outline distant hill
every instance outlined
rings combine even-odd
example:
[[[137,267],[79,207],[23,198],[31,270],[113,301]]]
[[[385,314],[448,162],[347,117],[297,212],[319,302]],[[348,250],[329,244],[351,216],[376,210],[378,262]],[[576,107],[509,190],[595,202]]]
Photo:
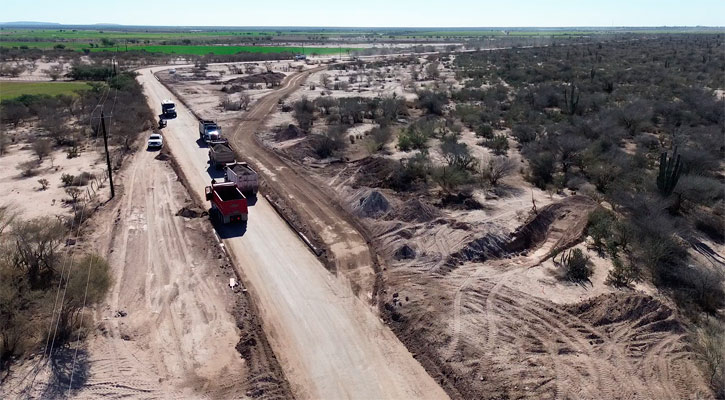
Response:
[[[63,24],[58,23],[48,22],[26,21],[16,21],[14,22],[0,22],[0,26],[17,27],[23,26],[26,27],[55,26],[59,26]]]

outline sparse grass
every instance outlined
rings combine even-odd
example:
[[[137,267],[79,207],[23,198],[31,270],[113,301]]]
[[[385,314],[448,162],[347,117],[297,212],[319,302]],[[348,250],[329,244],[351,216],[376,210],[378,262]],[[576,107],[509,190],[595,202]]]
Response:
[[[0,82],[0,101],[15,98],[24,95],[49,95],[54,96],[64,94],[72,95],[77,91],[90,89],[90,86],[84,82]]]

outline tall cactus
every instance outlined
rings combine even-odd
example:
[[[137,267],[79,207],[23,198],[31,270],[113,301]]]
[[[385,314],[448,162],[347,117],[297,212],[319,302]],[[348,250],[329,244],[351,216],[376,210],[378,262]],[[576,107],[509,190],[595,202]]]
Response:
[[[677,147],[675,147],[672,156],[668,159],[666,151],[662,153],[660,157],[659,172],[657,178],[657,185],[658,189],[663,196],[670,196],[673,192],[677,184],[682,172],[682,164],[679,153],[677,155]]]
[[[580,96],[580,92],[576,85],[573,83],[564,88],[565,113],[572,115],[576,113],[579,101]]]

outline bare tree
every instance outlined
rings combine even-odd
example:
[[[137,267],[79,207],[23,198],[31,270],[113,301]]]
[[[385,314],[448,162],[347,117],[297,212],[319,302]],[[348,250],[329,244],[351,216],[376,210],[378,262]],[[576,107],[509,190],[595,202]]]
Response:
[[[44,73],[54,81],[58,80],[62,75],[64,70],[64,65],[61,63],[57,63],[59,64],[51,65],[49,68],[42,71]]]
[[[239,102],[241,109],[246,111],[251,103],[251,99],[250,95],[244,92],[240,92],[240,98]]]
[[[438,79],[440,77],[439,64],[438,62],[433,62],[429,64],[428,64],[426,68],[426,73],[429,79],[434,80]]]
[[[320,85],[325,88],[327,89],[330,83],[330,78],[328,74],[324,74],[324,72],[320,77]]]
[[[492,186],[496,186],[500,181],[502,179],[512,174],[516,169],[516,164],[508,158],[503,156],[497,156],[487,159],[489,160],[482,161],[481,166],[479,171],[482,179],[488,182]]]

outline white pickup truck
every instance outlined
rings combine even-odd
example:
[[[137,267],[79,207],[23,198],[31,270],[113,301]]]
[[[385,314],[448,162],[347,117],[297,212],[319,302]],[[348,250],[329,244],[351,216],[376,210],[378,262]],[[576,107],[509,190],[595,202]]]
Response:
[[[245,162],[236,162],[227,165],[225,181],[230,182],[234,182],[237,188],[244,193],[251,193],[255,194],[258,192],[259,184],[258,174]]]

